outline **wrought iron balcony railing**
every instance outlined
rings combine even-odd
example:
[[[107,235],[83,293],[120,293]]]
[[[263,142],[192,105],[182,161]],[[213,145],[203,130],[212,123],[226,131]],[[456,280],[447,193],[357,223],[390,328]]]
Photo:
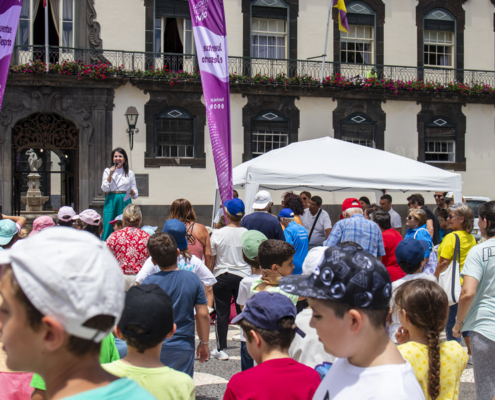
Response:
[[[196,55],[164,53],[152,53],[128,51],[84,49],[55,47],[49,47],[48,59],[51,64],[62,64],[66,62],[80,61],[84,64],[94,64],[98,61],[108,63],[115,70],[114,74],[118,76],[143,76],[143,72],[164,68],[175,71],[184,71],[192,73],[198,68]],[[404,81],[412,81],[419,80],[427,82],[437,82],[445,85],[457,81],[468,85],[481,84],[495,87],[495,71],[489,71],[445,68],[350,64],[335,62],[325,62],[324,69],[324,78],[339,74],[348,78],[359,77],[366,77],[373,67],[376,67],[376,78],[381,79],[390,79]],[[300,60],[272,59],[228,56],[229,73],[253,77],[257,74],[273,78],[283,74],[289,77],[300,76],[310,76],[319,80],[321,72],[321,62],[313,60]],[[38,60],[45,61],[45,48],[41,46],[16,46],[12,58],[11,64],[16,65],[24,64]]]

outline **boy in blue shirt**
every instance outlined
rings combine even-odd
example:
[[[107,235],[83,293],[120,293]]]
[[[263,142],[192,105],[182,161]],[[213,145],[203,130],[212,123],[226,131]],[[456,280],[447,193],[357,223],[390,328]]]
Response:
[[[194,369],[195,325],[194,311],[196,311],[200,343],[197,350],[197,354],[201,363],[205,362],[209,356],[209,339],[210,321],[207,306],[207,301],[203,285],[201,281],[195,273],[178,269],[177,261],[180,252],[173,237],[167,233],[157,233],[149,238],[147,246],[153,263],[160,268],[160,272],[149,276],[144,280],[142,284],[158,284],[171,298],[173,303],[174,319],[177,329],[173,336],[163,342],[160,359],[163,364],[178,371],[184,372],[193,377]]]
[[[294,213],[290,208],[285,208],[280,211],[278,218],[285,229],[284,232],[286,242],[294,246],[295,252],[293,259],[294,269],[292,273],[294,275],[302,275],[302,266],[308,253],[309,245],[309,238],[306,229],[302,226],[296,223],[294,219],[295,217]]]

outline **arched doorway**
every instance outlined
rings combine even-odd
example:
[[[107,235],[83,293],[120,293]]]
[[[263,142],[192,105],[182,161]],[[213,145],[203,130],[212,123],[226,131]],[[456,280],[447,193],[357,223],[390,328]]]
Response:
[[[43,162],[37,173],[41,174],[40,183],[41,195],[50,197],[43,207],[43,211],[51,211],[56,212],[60,207],[67,205],[78,209],[79,190],[78,179],[78,155],[79,133],[74,123],[52,113],[35,113],[17,122],[12,131],[12,169],[13,173],[12,202],[12,210],[14,215],[18,215],[25,210],[25,205],[21,201],[21,197],[26,195],[29,170],[27,150],[32,149]]]

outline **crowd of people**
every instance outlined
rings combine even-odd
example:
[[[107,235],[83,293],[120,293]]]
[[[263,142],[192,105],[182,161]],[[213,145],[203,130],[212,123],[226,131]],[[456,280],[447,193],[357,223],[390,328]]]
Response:
[[[193,206],[187,199],[176,199],[160,233],[158,227],[144,226],[140,207],[129,200],[137,194],[124,150],[118,149],[111,155],[114,166],[105,171],[102,184],[109,192],[103,217],[90,208],[77,214],[71,207],[61,207],[55,221],[49,216],[37,217],[28,231],[24,217],[0,216],[0,295],[0,334],[11,375],[0,375],[1,399],[53,399],[195,399],[194,365],[211,359],[228,360],[228,331],[231,324],[240,325],[240,371],[229,380],[223,399],[458,399],[461,376],[468,362],[472,362],[478,400],[492,400],[495,395],[495,364],[492,356],[495,346],[495,200],[479,206],[479,225],[483,238],[478,244],[472,234],[475,213],[466,203],[453,203],[448,193],[435,192],[436,209],[429,210],[421,193],[409,196],[405,231],[399,214],[392,208],[392,197],[385,193],[375,205],[366,198],[348,198],[342,203],[340,218],[334,225],[320,197],[307,192],[284,194],[279,215],[272,215],[273,201],[269,191],[258,191],[253,206],[254,212],[246,216],[245,205],[236,193],[220,207],[211,228],[198,223]],[[461,278],[458,298],[441,285],[443,275],[457,269]],[[210,346],[210,325],[214,325],[216,344]],[[114,183],[115,175],[126,188]]]

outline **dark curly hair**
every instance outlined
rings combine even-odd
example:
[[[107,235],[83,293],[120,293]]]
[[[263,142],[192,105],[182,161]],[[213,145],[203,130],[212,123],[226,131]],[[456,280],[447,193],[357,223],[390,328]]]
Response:
[[[291,197],[286,203],[284,200],[284,207],[292,210],[296,216],[301,216],[304,212],[304,207],[302,201],[299,196],[296,195],[296,197]]]

